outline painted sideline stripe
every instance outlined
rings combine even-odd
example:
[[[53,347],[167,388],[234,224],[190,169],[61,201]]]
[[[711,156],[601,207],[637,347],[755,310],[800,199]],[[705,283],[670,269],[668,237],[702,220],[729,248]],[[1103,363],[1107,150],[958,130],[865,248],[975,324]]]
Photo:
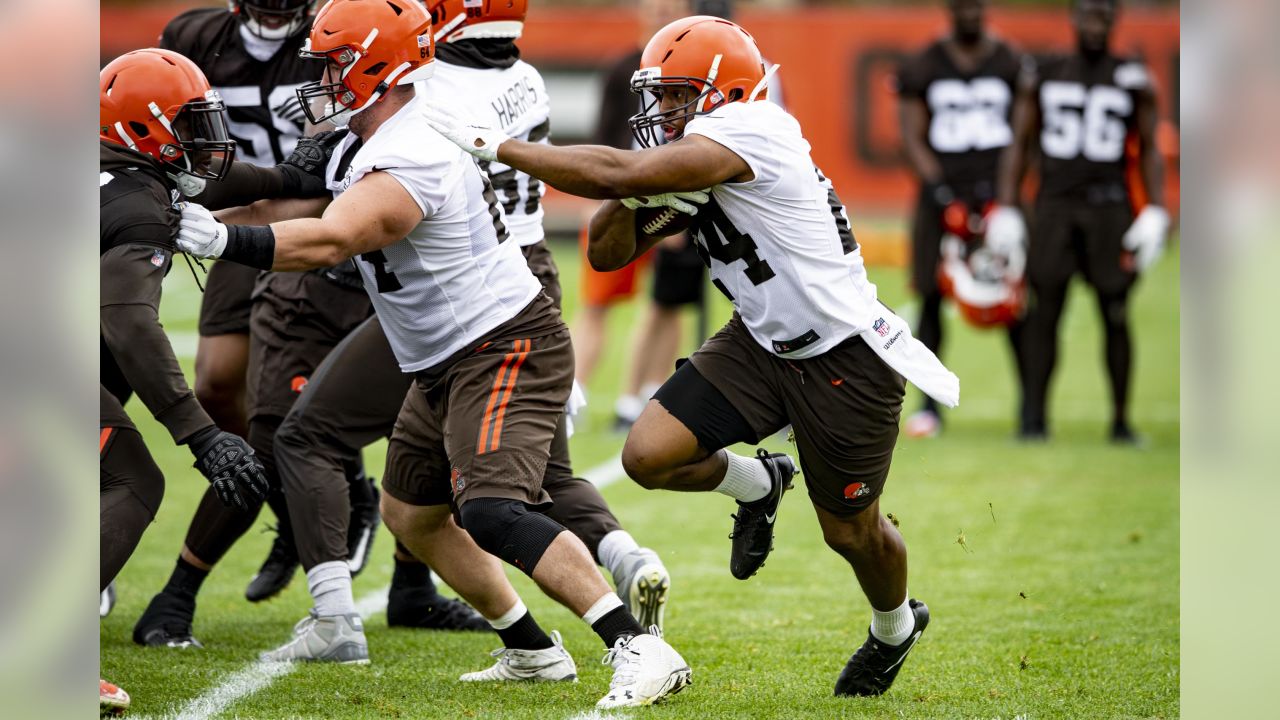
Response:
[[[220,714],[236,702],[269,686],[275,679],[296,670],[296,663],[270,663],[257,661],[230,675],[218,685],[188,702],[176,711],[160,716],[160,720],[207,720]],[[389,585],[360,597],[356,603],[357,610],[364,619],[386,608]],[[138,720],[147,720],[146,716],[131,716]]]
[[[622,464],[621,451],[620,451],[608,460],[584,472],[582,477],[598,487],[603,488],[625,478],[626,474]]]

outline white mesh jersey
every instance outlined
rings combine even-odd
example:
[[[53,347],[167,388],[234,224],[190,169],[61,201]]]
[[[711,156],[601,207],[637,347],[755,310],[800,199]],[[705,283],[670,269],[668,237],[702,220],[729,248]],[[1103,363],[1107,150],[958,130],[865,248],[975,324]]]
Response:
[[[542,290],[515,241],[510,241],[501,208],[489,184],[469,155],[428,126],[416,98],[390,118],[362,146],[353,132],[336,147],[326,173],[335,198],[370,172],[383,171],[397,180],[422,209],[423,219],[405,238],[387,247],[353,258],[402,370],[409,372],[430,368],[515,316]]]
[[[733,102],[688,122],[683,135],[702,135],[739,154],[755,175],[749,182],[719,184],[711,189],[711,198],[694,218],[693,234],[716,287],[730,299],[756,341],[765,349],[781,357],[798,359],[817,356],[872,326],[877,288],[869,281],[844,208],[831,185],[814,164],[797,120],[772,102]]]
[[[509,68],[469,68],[437,60],[432,78],[419,84],[427,102],[438,103],[477,125],[502,129],[510,137],[531,142],[548,143],[550,105],[544,81],[536,69],[524,61],[517,61]],[[544,240],[542,198],[546,190],[541,181],[502,163],[481,161],[479,165],[486,174],[498,195],[506,216],[508,230],[521,247],[532,245]]]

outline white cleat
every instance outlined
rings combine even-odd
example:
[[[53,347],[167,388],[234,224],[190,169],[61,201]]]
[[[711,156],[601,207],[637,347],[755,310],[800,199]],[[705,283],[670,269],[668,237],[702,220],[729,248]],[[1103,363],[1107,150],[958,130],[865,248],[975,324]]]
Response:
[[[318,617],[313,608],[308,616],[295,625],[293,639],[276,649],[260,654],[262,662],[284,662],[307,661],[332,662],[343,664],[369,664],[367,641],[363,629],[363,620],[356,614]]]
[[[549,634],[554,646],[540,650],[526,650],[510,648],[501,648],[490,653],[497,659],[496,663],[485,670],[463,674],[458,680],[465,682],[505,682],[510,681],[577,682],[576,664],[571,656],[563,646],[562,639],[558,631],[553,631]]]
[[[648,548],[640,548],[624,556],[622,569],[614,578],[616,588],[627,610],[633,614],[642,627],[657,626],[659,630],[663,629],[664,612],[671,581],[669,574],[655,551]]]
[[[621,639],[606,654],[602,662],[615,668],[609,691],[597,704],[597,708],[606,709],[650,705],[678,692],[692,683],[692,671],[682,657],[664,640],[656,627],[650,627],[650,633]]]

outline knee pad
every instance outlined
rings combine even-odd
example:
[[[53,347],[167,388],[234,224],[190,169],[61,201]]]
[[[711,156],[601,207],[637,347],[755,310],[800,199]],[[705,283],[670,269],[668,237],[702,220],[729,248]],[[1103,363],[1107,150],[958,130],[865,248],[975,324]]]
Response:
[[[548,547],[565,528],[542,513],[530,512],[521,501],[496,498],[477,498],[464,504],[459,513],[464,528],[480,548],[516,567],[530,576]]]

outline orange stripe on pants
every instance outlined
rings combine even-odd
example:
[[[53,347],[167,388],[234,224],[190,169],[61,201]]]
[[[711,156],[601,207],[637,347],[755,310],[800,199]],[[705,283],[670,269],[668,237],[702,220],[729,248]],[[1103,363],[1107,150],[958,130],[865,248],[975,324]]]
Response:
[[[515,387],[519,371],[531,348],[531,340],[525,340],[517,342],[517,348],[522,350],[511,370],[508,377],[504,394],[499,403],[491,440],[492,444],[488,451],[498,450],[500,443],[500,439],[506,408]],[[521,349],[520,342],[524,343]]]
[[[110,427],[105,427],[100,429],[100,437],[99,452],[102,453],[111,436],[114,428]]]
[[[502,393],[504,383],[508,369],[514,361],[518,353],[514,348],[513,352],[507,353],[504,357],[503,363],[495,379],[487,405],[480,424],[480,431],[477,448],[477,454],[487,453],[488,433],[495,408]]]

